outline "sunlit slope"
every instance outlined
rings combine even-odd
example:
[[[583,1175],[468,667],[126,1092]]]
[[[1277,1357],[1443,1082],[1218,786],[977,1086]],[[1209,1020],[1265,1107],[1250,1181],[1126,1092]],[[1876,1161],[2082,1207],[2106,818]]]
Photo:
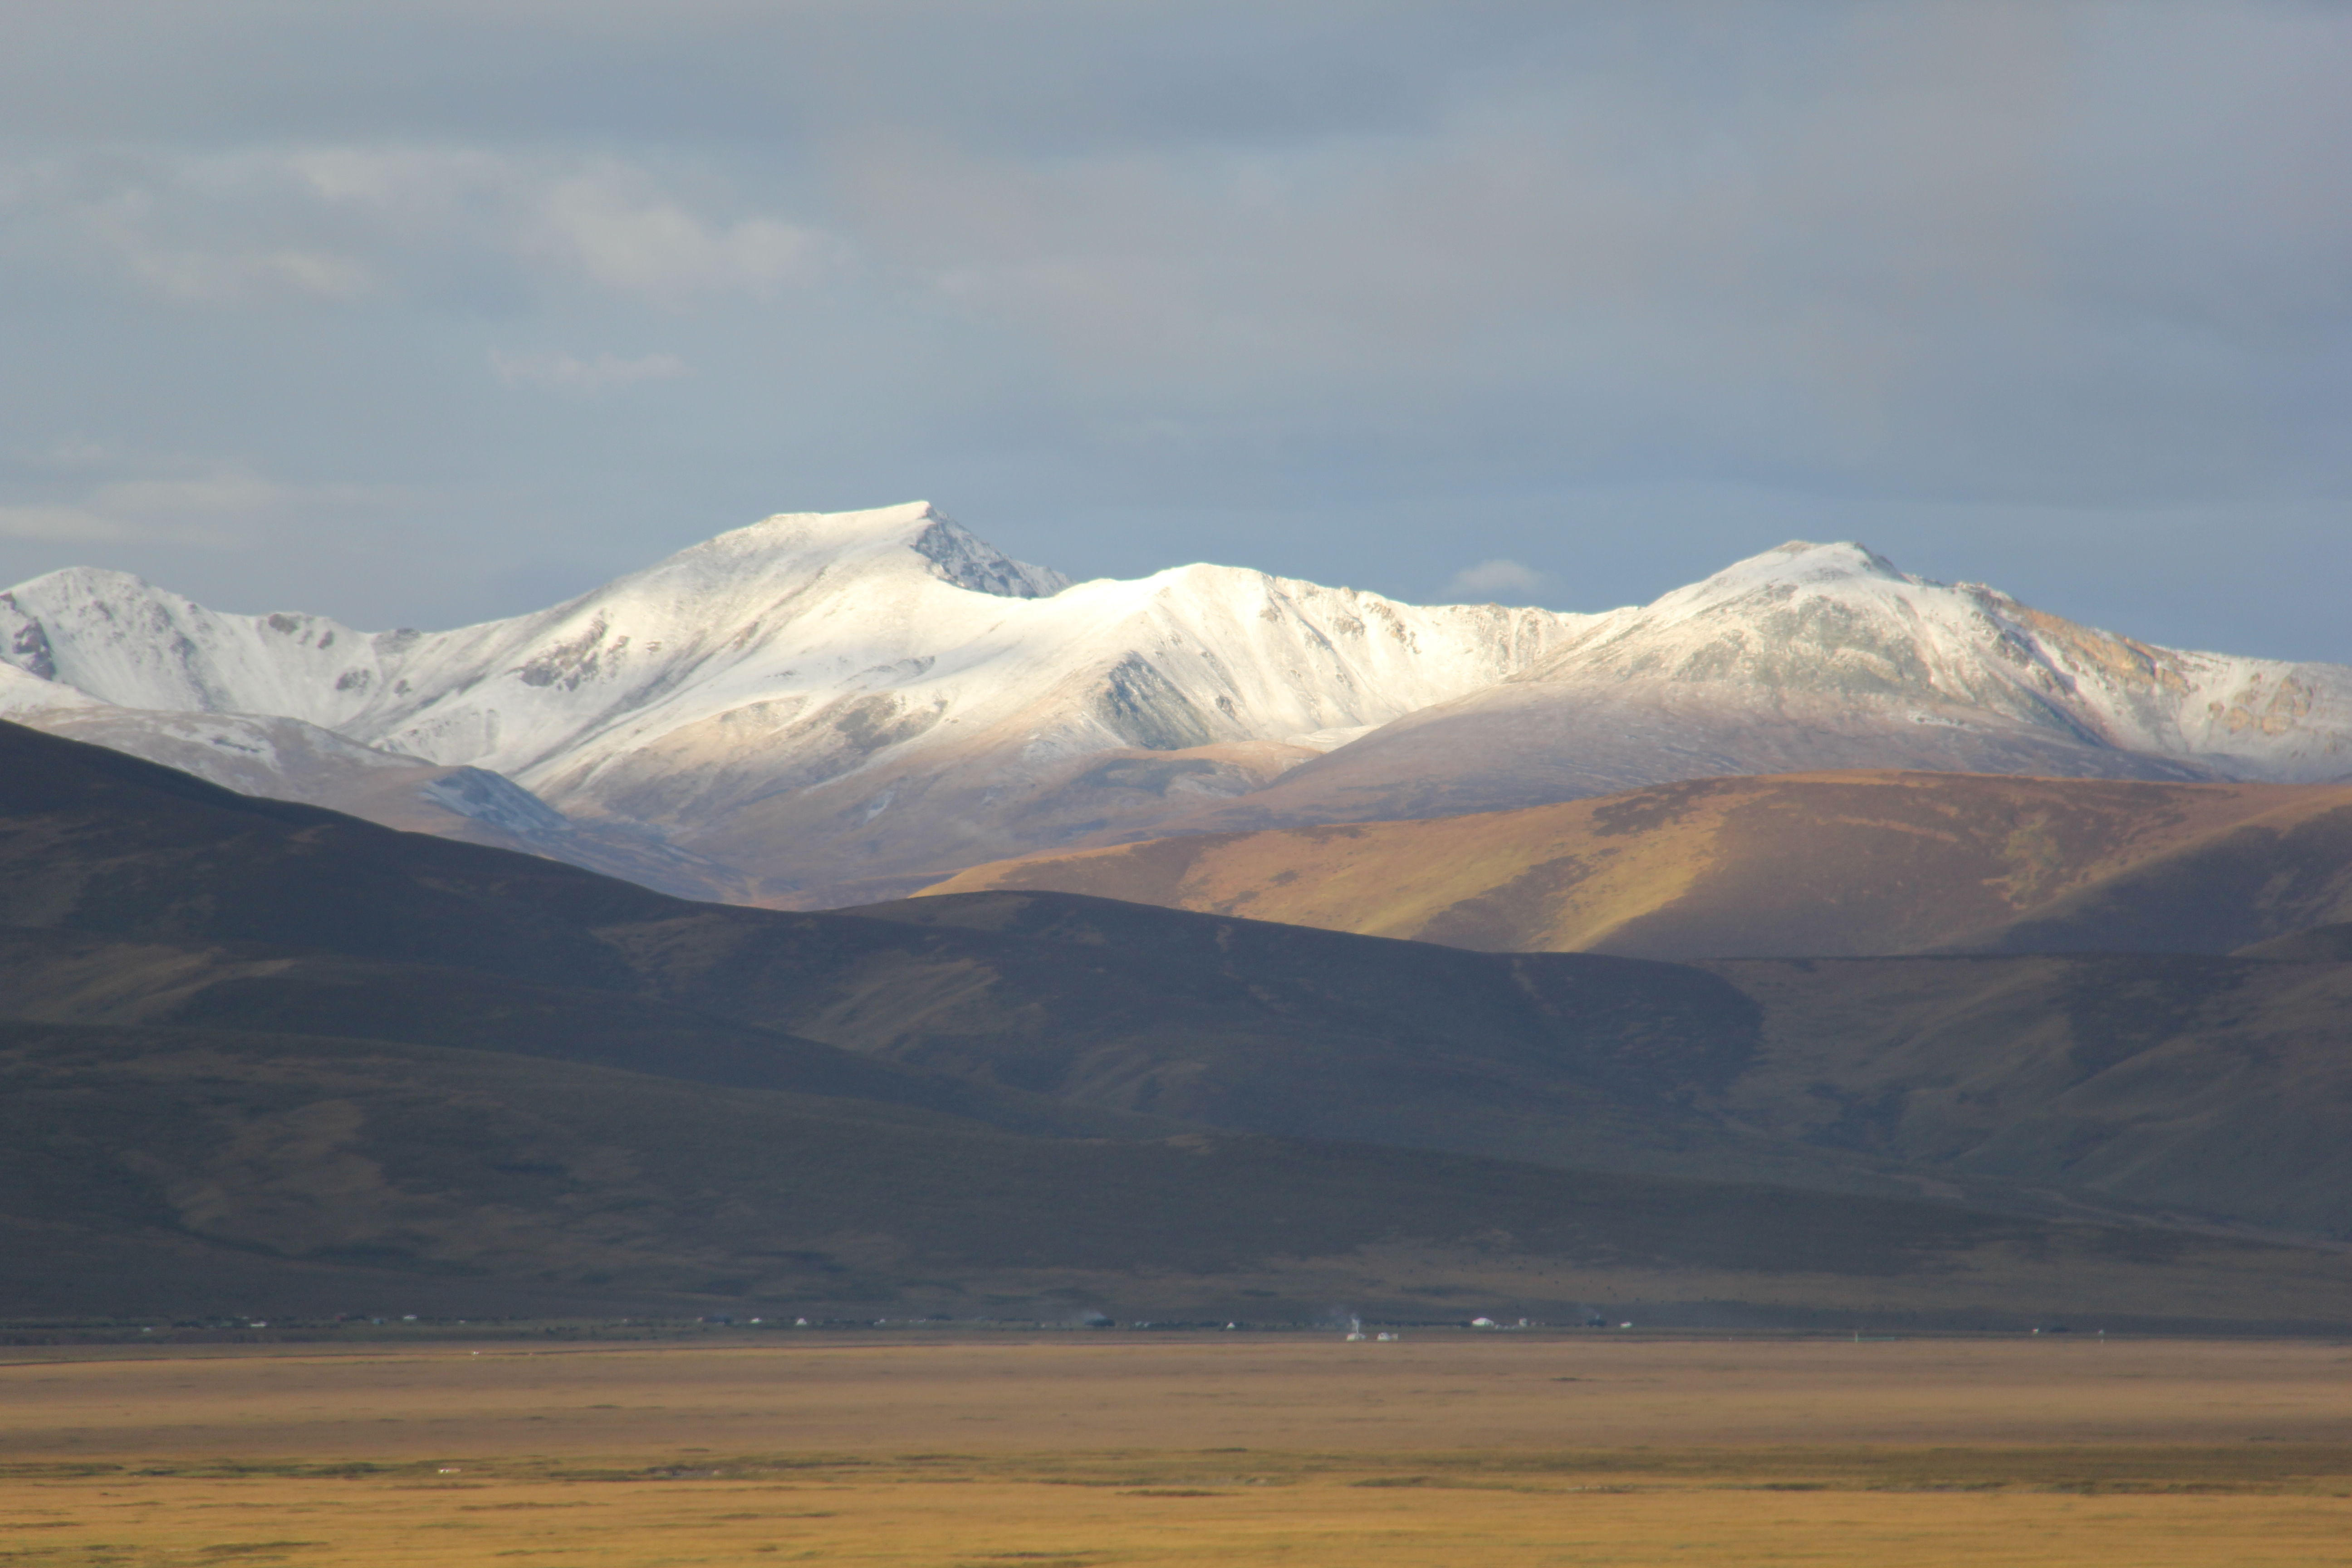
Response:
[[[1073,840],[1112,826],[1145,831],[1168,816],[1252,790],[1348,736],[1521,670],[1592,617],[1488,605],[1412,607],[1371,595],[1213,565],[1179,567],[1139,581],[1076,583],[1005,556],[923,503],[845,514],[783,514],[709,540],[546,611],[448,631],[364,633],[316,616],[221,614],[121,573],[71,568],[0,593],[0,710],[165,762],[157,730],[294,720],[397,757],[499,773],[569,818],[687,852],[686,865],[597,865],[598,869],[743,901],[814,907],[908,892],[942,869]],[[285,767],[255,762],[277,795],[339,806]],[[744,881],[709,873],[705,857],[726,862]],[[268,753],[249,734],[231,738],[259,760]]]
[[[1960,950],[2139,949],[2218,952],[2352,915],[2352,786],[2189,784],[1912,773],[1853,773],[1696,780],[1525,810],[1432,819],[1179,837],[979,866],[926,890],[934,894],[1010,888],[1055,890],[1495,951],[1580,951],[1646,956],[1853,955]]]
[[[2182,782],[2343,783],[2352,776],[2352,668],[2279,664],[2158,647],[2046,615],[1982,584],[1944,584],[1902,573],[1860,545],[1790,542],[1635,609],[1599,617],[1531,668],[1480,690],[1415,710],[1236,800],[1205,804],[1166,823],[1161,835],[1430,817],[1524,807],[1692,778],[1871,769]]]

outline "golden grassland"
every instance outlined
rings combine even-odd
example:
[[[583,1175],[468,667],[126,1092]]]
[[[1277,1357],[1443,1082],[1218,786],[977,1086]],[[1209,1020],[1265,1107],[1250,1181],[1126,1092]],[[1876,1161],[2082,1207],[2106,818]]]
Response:
[[[2352,805],[2344,785],[2198,784],[1880,771],[1708,778],[1508,811],[1180,837],[1029,856],[971,867],[921,890],[919,897],[1016,889],[1081,893],[1198,911],[1495,951],[1598,952],[1681,960],[1709,954],[1879,955],[1991,943],[2011,924],[2061,912],[2094,891],[2202,852],[2215,856],[2210,871]],[[2287,922],[2260,934],[2344,918],[2340,889],[2333,886]],[[2192,896],[2210,919],[2225,876]]]
[[[1417,1335],[1397,1343],[1346,1343],[1335,1336],[949,1335],[894,1342],[813,1333],[772,1346],[543,1347],[512,1344],[24,1352],[0,1369],[0,1563],[43,1568],[178,1568],[210,1563],[439,1564],[541,1568],[705,1563],[1056,1564],[2014,1563],[2352,1563],[2352,1346],[2317,1343],[2060,1340],[1854,1342]]]

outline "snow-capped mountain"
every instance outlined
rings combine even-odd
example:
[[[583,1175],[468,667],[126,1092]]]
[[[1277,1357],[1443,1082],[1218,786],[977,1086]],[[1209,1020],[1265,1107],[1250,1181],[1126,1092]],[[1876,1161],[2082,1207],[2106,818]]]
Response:
[[[655,829],[677,847],[751,871],[783,902],[840,898],[853,882],[895,891],[950,869],[1116,826],[1157,821],[1201,800],[1242,793],[1354,734],[1524,670],[1591,618],[1491,605],[1425,608],[1244,570],[1195,564],[1136,581],[1076,584],[1002,555],[923,503],[870,512],[784,515],[725,534],[549,611],[444,633],[360,633],[320,616],[221,615],[123,574],[76,568],[0,594],[0,656],[57,700],[40,702],[19,678],[0,699],[43,727],[92,726],[91,700],[120,710],[293,720],[396,757],[504,774],[572,819]]]
[[[2179,758],[2250,776],[2300,783],[2352,772],[2352,669],[2166,649],[2051,616],[1981,584],[1948,585],[1908,575],[1860,545],[1794,542],[1741,563],[1637,611],[1605,616],[1516,679],[1533,685],[1593,686],[1652,677],[1683,684],[1724,684],[1871,702],[1933,722],[1933,710],[1955,708],[2093,744]]]
[[[1138,580],[1078,583],[1009,559],[922,503],[864,512],[782,515],[718,537],[550,610],[450,631],[362,633],[317,616],[218,614],[126,574],[74,568],[0,593],[0,714],[177,765],[247,792],[311,800],[394,824],[535,849],[681,891],[809,905],[905,892],[962,867],[1051,847],[1207,828],[1424,816],[1526,805],[1700,775],[1870,766],[2119,777],[2320,780],[2352,775],[2352,669],[2174,652],[2047,616],[1989,588],[1911,578],[1856,544],[1787,544],[1643,606],[1588,616],[1490,605],[1424,607],[1239,569],[1193,564]]]
[[[1947,584],[1908,575],[1859,544],[1789,542],[1644,605],[1592,617],[1549,654],[1496,685],[1414,712],[1228,806],[1192,814],[1171,826],[1200,830],[1433,816],[1527,805],[1693,777],[1848,768],[1907,768],[2049,775],[2318,782],[2352,776],[2352,668],[2174,651],[2063,620],[1980,584]]]

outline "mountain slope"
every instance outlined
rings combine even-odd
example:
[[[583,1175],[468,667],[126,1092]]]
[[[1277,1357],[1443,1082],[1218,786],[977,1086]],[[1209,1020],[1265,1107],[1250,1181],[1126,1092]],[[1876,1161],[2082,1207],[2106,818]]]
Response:
[[[1007,559],[920,503],[869,512],[783,515],[712,540],[550,611],[449,632],[361,634],[317,616],[224,616],[123,575],[78,568],[0,594],[0,647],[20,673],[121,707],[290,717],[406,756],[503,773],[568,815],[654,828],[684,848],[744,868],[782,901],[810,901],[823,887],[968,863],[1255,788],[1328,741],[1503,678],[1539,656],[1584,618],[1484,605],[1418,610],[1370,595],[1211,565],[1181,568],[1139,581],[1077,584]]]
[[[1979,584],[1945,584],[1906,575],[1859,545],[1790,542],[1639,608],[1595,618],[1536,665],[1492,687],[1425,708],[1296,770],[1251,796],[1172,818],[1161,831],[1211,831],[1465,814],[1570,799],[1692,777],[1854,769],[1923,769],[2093,778],[2325,782],[2352,777],[2352,668],[2170,650],[2066,622]]]
[[[1720,1323],[1895,1321],[1979,1327],[2089,1312],[2116,1327],[2223,1323],[2341,1331],[2352,1264],[2344,1255],[2163,1230],[2052,1224],[1936,1205],[1547,1170],[1455,1156],[1200,1133],[1145,1143],[1028,1138],[902,1108],[685,1083],[497,1055],[291,1036],[0,1025],[0,1312],[109,1315],[698,1311],[1073,1318],[1092,1308],[1129,1317],[1301,1321],[1344,1303],[1372,1315],[1428,1320],[1487,1310],[1578,1321],[1591,1301],[1643,1301],[1645,1317]]]
[[[2352,963],[2114,953],[1979,958],[1720,962],[1706,965],[1756,1003],[1764,1021],[1759,1046],[1740,1077],[1708,1108],[1759,1132],[1896,1159],[1961,1180],[1982,1173],[2268,1226],[2352,1241],[2352,1154],[2341,1112],[2352,1097]]]
[[[2176,652],[2070,624],[1983,587],[1910,578],[1857,545],[1788,544],[1643,606],[1586,616],[1487,605],[1424,607],[1228,567],[1190,565],[1133,582],[1076,583],[1007,558],[923,503],[858,513],[782,515],[709,541],[548,611],[450,631],[363,634],[315,616],[223,616],[121,574],[71,569],[0,593],[0,712],[212,773],[241,788],[369,810],[384,820],[509,843],[686,892],[805,909],[898,896],[963,867],[1038,849],[1193,832],[1448,815],[1570,799],[1676,778],[1864,767],[2117,778],[2313,782],[2352,775],[2352,669]],[[394,758],[509,779],[556,813],[531,832],[442,808],[432,779],[383,795]],[[371,756],[326,767],[325,731]]]
[[[126,752],[247,795],[312,804],[398,829],[546,857],[683,897],[743,900],[754,896],[754,883],[728,867],[676,847],[650,832],[571,819],[501,775],[480,768],[436,764],[359,744],[303,721],[227,714],[158,711],[96,705],[17,710],[8,716],[51,733]]]
[[[962,871],[926,893],[1047,889],[1496,951],[1598,952],[1654,958],[1769,955],[1843,956],[1964,949],[2229,952],[2251,942],[2352,916],[2352,785],[2159,784],[1918,773],[1822,774],[1689,781],[1549,806],[1437,819],[1183,837],[1003,862]]]
[[[1457,1053],[1549,972],[1549,1013],[1584,1027],[1554,1041],[1555,1068],[1603,1101],[1628,1075],[1718,1083],[1743,1017],[1732,986],[1674,966],[1568,957],[1517,961],[1073,900],[931,900],[861,919],[688,905],[544,860],[394,833],[302,805],[247,799],[110,752],[0,728],[0,1312],[687,1310],[708,1309],[1063,1316],[1097,1304],[1130,1315],[1300,1317],[1343,1300],[1377,1313],[1419,1317],[1499,1308],[1559,1316],[1583,1300],[1684,1301],[1706,1321],[1850,1320],[1856,1312],[1933,1322],[2020,1322],[2054,1310],[2127,1321],[2337,1325],[2352,1264],[2337,1255],[2156,1228],[2053,1223],[1935,1204],[1533,1166],[1441,1152],[1161,1129],[1068,1109],[1058,1137],[1007,1124],[1015,1096],[856,1058],[674,999],[688,994],[752,1016],[795,1005],[846,1027],[861,1018],[911,1041],[909,990],[932,988],[932,1034],[976,1044],[974,999],[1064,1009],[1064,1025],[1035,1040],[1074,1061],[1125,1026],[1099,1016],[1115,995],[1133,1012],[1191,996],[1188,1049],[1251,996],[1273,1021],[1254,1049],[1308,1037],[1350,984],[1381,969],[1423,1001],[1426,1026],[1453,1015]],[[1454,972],[1451,991],[1399,968],[1415,957]],[[1477,1064],[1430,1062],[1425,1088]]]
[[[288,803],[250,800],[98,748],[0,726],[0,1021],[30,1044],[0,1220],[29,1235],[14,1255],[40,1278],[121,1246],[276,1249],[271,1268],[326,1268],[337,1258],[481,1269],[499,1289],[589,1288],[594,1276],[656,1291],[740,1279],[749,1290],[957,1289],[1140,1299],[1071,1250],[988,1274],[971,1249],[1026,1234],[1030,1211],[988,1229],[989,1205],[1084,1186],[1086,1229],[1171,1268],[1222,1233],[1231,1268],[1188,1299],[1247,1289],[1404,1303],[1416,1289],[1610,1299],[1663,1291],[1823,1309],[1860,1301],[2234,1300],[2252,1317],[2307,1316],[2311,1284],[2275,1255],[2154,1231],[2092,1234],[2047,1218],[2124,1213],[2140,1197],[2211,1218],[2352,1229],[2341,1184],[2321,1184],[2291,1205],[2260,1191],[2282,1152],[2342,1141],[2340,996],[2310,965],[2235,960],[2226,983],[2142,1001],[2147,960],[2032,989],[2054,960],[1970,960],[1980,991],[2040,996],[1986,1037],[2008,1076],[1969,1089],[2045,1102],[2036,1138],[2017,1148],[1960,1133],[1880,1146],[1895,1089],[1923,1115],[1970,1068],[1949,985],[1877,984],[1870,963],[1714,968],[1572,954],[1481,954],[1051,894],[927,899],[848,914],[789,914],[675,900],[541,859],[408,836]],[[1839,1210],[1845,1198],[1928,1191],[2020,1215],[1886,1284],[1888,1263],[1960,1211],[1951,1204]],[[1216,1230],[1222,1207],[1259,1207],[1318,1237],[1307,1256],[1255,1251],[1276,1232]],[[1384,1151],[1168,1133],[1133,1111],[1181,1116],[1232,1131],[1378,1141]],[[1960,1043],[1889,1064],[1923,1029]],[[339,1194],[352,1194],[357,1229],[332,1230]],[[1577,1240],[1612,1205],[1616,1239]],[[1185,1224],[1154,1238],[1167,1205],[1191,1205]],[[1455,1157],[1517,1152],[1547,1167]],[[873,1205],[912,1205],[877,1229]]]
[[[818,1041],[984,1086],[1000,1099],[1040,1092],[1112,1112],[1175,1117],[1284,1135],[1368,1137],[1549,1161],[1689,1170],[1706,1148],[1743,1142],[1684,1116],[1673,1097],[1716,1078],[1753,1042],[1753,1012],[1717,979],[1677,967],[1567,955],[1516,959],[1079,900],[933,900],[859,914],[789,914],[681,902],[557,864],[380,829],[305,806],[241,798],[112,753],[0,725],[0,918],[26,932],[0,969],[2,1009],[45,1021],[369,1033],[430,1044],[543,1051],[635,1070],[693,1075],[715,1060],[741,1083],[746,1028],[784,1036],[779,1054]],[[1850,1157],[1798,1155],[1803,1175],[1828,1185],[1903,1190]],[[1745,1174],[1772,1165],[1773,1151],[1741,1149],[1724,1168]],[[919,1102],[1006,1121],[1002,1105],[934,1098]],[[838,1066],[824,1078],[764,1081],[836,1093]],[[68,936],[112,943],[96,956],[74,957]],[[1645,1061],[1636,1090],[1623,1089],[1633,1058]]]

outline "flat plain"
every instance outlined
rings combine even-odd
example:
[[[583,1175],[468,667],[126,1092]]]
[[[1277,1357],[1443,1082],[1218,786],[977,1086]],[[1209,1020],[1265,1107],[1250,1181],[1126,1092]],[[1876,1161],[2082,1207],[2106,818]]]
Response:
[[[1165,1335],[1128,1331],[902,1336],[814,1331],[677,1344],[455,1344],[12,1351],[0,1369],[0,1563],[28,1568],[173,1568],[222,1563],[614,1568],[805,1561],[898,1565],[1748,1563],[2352,1563],[2352,1346],[2334,1342],[2105,1340],[2087,1335],[1900,1341],[1650,1339],[1624,1333],[1418,1333],[1391,1343],[1305,1334]]]

